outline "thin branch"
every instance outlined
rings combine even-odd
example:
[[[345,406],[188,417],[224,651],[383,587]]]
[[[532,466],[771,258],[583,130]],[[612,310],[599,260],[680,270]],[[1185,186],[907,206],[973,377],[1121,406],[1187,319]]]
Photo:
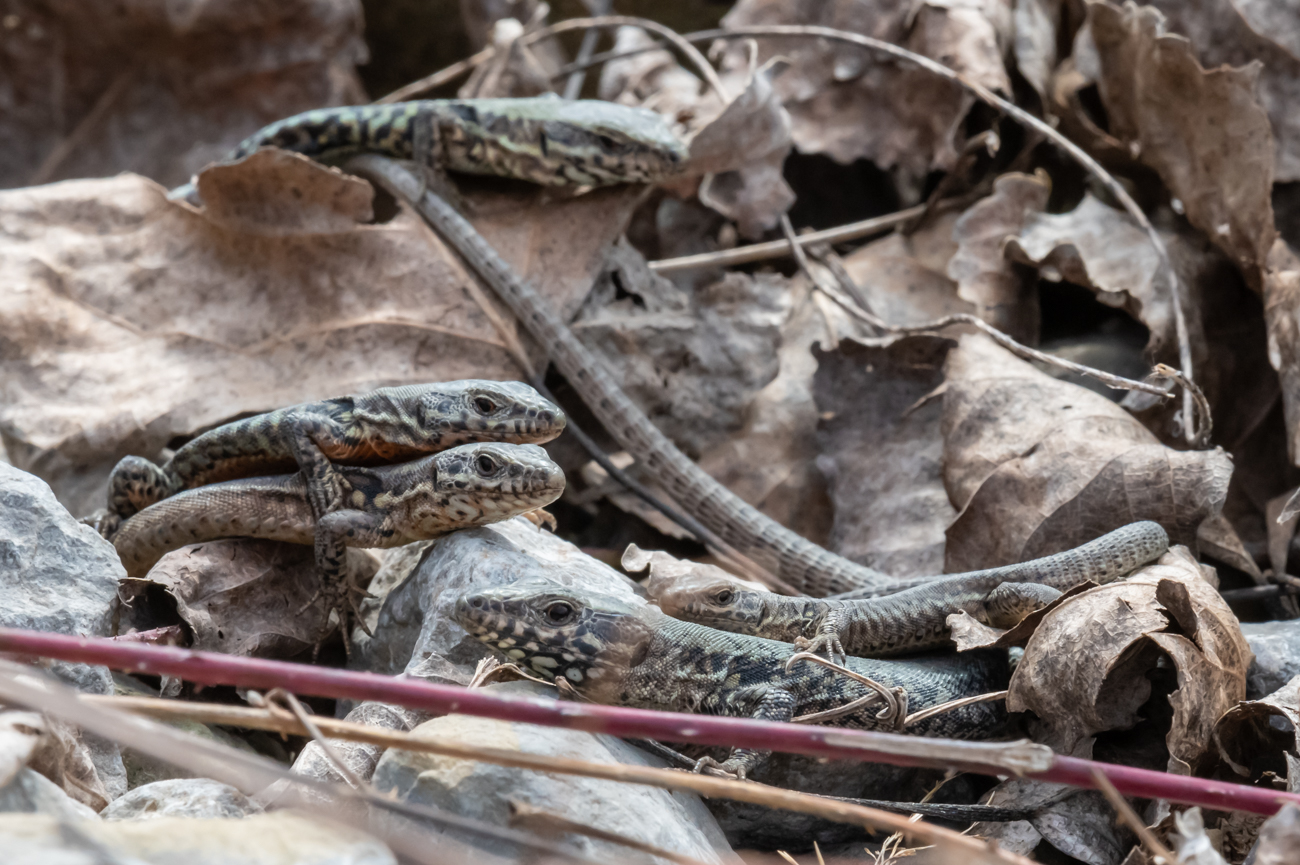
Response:
[[[587,704],[560,704],[553,700],[516,697],[410,679],[308,665],[0,627],[0,652],[88,663],[122,670],[173,676],[204,685],[265,689],[281,687],[301,695],[387,702],[438,713],[455,713],[612,734],[616,736],[718,745],[896,765],[952,768],[994,775],[1014,775],[1090,789],[1096,786],[1091,771],[1099,768],[1125,795],[1168,800],[1220,810],[1234,810],[1271,815],[1284,803],[1300,803],[1298,794],[1055,755],[1047,747],[1029,742],[970,742],[876,732]]]
[[[851,315],[885,333],[899,335],[929,333],[958,325],[968,325],[977,328],[1007,350],[1025,359],[1037,361],[1096,379],[1114,389],[1139,391],[1166,398],[1171,394],[1169,390],[1154,384],[1133,380],[1080,364],[1025,346],[978,317],[970,314],[959,313],[916,325],[893,325],[860,308],[836,288],[815,281],[814,285]]]
[[[783,239],[736,247],[732,249],[648,262],[650,269],[656,273],[663,274],[707,267],[724,267],[783,257],[791,255],[791,244]],[[924,213],[927,205],[921,204],[897,212],[867,219],[845,225],[797,236],[797,246],[804,247],[819,243],[840,243],[890,230]]]
[[[634,26],[663,36],[696,66],[703,78],[716,93],[724,106],[728,104],[730,100],[714,68],[693,44],[675,31],[653,20],[632,16],[609,15],[583,18],[567,19],[526,34],[519,41],[526,45],[546,37],[571,30],[623,26]]]
[[[496,50],[494,46],[489,45],[470,57],[457,62],[443,69],[401,87],[376,100],[373,104],[390,104],[409,100],[452,81],[470,71],[482,63],[492,58]]]
[[[1112,783],[1101,772],[1094,772],[1094,779],[1098,788],[1116,811],[1120,821],[1128,826],[1139,838],[1156,863],[1166,865],[1175,865],[1177,860],[1173,853],[1162,843],[1122,796]]]
[[[843,799],[785,790],[767,785],[631,764],[593,762],[506,749],[472,746],[417,736],[408,733],[323,717],[314,720],[326,736],[414,752],[432,754],[542,772],[580,776],[693,793],[712,798],[723,798],[808,814],[877,831],[906,832],[911,839],[966,853],[987,852],[987,845],[931,824],[911,824],[902,816]],[[260,709],[214,704],[198,704],[147,697],[83,696],[81,701],[93,707],[107,707],[170,720],[185,720],[297,735],[306,733],[298,719]],[[1003,857],[1003,861],[1026,863],[1025,859]]]

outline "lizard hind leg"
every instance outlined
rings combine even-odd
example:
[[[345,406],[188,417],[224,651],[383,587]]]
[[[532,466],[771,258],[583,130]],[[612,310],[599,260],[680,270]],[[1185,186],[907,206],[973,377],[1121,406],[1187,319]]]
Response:
[[[1007,629],[1012,628],[1031,613],[1044,607],[1061,596],[1062,592],[1050,586],[1036,583],[1002,583],[986,595],[976,616],[982,622],[993,627]]]
[[[382,545],[388,533],[383,517],[357,510],[346,509],[332,512],[317,520],[315,534],[315,558],[321,581],[317,590],[299,611],[299,615],[322,598],[328,612],[336,613],[347,656],[351,658],[350,623],[358,624],[367,635],[374,636],[359,609],[359,600],[371,596],[369,592],[355,584],[349,569],[346,555],[348,547],[377,547]],[[320,637],[313,648],[313,661],[318,656],[321,645],[332,629],[327,619]]]
[[[178,492],[180,486],[169,472],[146,459],[136,456],[128,456],[121,459],[114,468],[109,478],[109,511],[123,519]]]

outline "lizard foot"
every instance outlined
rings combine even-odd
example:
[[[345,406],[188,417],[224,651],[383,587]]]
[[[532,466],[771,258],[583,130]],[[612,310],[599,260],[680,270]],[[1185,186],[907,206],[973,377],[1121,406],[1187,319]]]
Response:
[[[118,514],[106,509],[101,509],[82,519],[82,523],[93,527],[100,536],[107,540],[111,540],[120,527],[122,520]]]
[[[320,636],[314,645],[312,658],[313,662],[317,660],[321,646],[332,631],[329,623],[328,612],[334,612],[337,616],[337,625],[343,638],[346,658],[351,659],[351,631],[350,622],[360,626],[367,636],[374,636],[365,620],[359,605],[359,600],[376,597],[347,580],[337,585],[325,585],[319,588],[298,611],[299,616],[315,604],[318,599],[324,599],[327,612],[327,618]]]
[[[706,756],[697,760],[691,771],[696,774],[703,774],[706,769],[713,770],[710,774],[718,775],[735,780],[747,781],[745,768],[730,765],[732,761],[718,761],[711,757]]]
[[[824,651],[828,660],[841,666],[847,666],[847,655],[836,631],[827,631],[819,634],[811,640],[803,637],[796,638],[794,645],[799,652],[818,654]]]

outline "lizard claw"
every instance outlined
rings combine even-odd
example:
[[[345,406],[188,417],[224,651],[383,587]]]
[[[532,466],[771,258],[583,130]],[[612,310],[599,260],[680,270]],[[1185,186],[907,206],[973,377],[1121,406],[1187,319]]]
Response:
[[[312,661],[316,662],[322,644],[332,631],[329,625],[328,612],[337,613],[338,627],[343,637],[346,658],[351,659],[351,623],[359,626],[367,636],[374,637],[373,632],[366,621],[358,603],[358,596],[365,598],[374,598],[371,593],[348,582],[340,586],[321,586],[298,611],[299,616],[319,600],[324,597],[327,614],[326,621],[320,636],[313,647]]]
[[[794,645],[798,651],[818,654],[824,651],[828,660],[841,666],[847,666],[847,655],[843,647],[837,632],[831,631],[821,633],[811,640],[803,637],[796,638]]]
[[[746,773],[742,767],[737,767],[733,770],[728,764],[731,761],[720,762],[713,758],[706,756],[697,760],[691,771],[695,774],[702,774],[706,768],[714,770],[712,774],[719,775],[735,780],[746,780]]]

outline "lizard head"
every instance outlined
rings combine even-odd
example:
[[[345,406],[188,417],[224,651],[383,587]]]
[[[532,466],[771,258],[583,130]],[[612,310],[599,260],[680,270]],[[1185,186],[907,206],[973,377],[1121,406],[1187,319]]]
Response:
[[[769,601],[776,597],[771,593],[752,589],[725,577],[695,572],[667,574],[654,573],[645,586],[652,600],[663,612],[672,617],[736,633],[756,634],[767,618]]]
[[[492,442],[461,445],[433,456],[435,495],[424,499],[428,501],[434,518],[459,528],[489,524],[550,504],[561,495],[565,487],[564,472],[540,446],[505,444]]]
[[[603,687],[617,687],[617,678],[646,659],[657,612],[643,603],[567,587],[548,580],[534,579],[472,592],[458,599],[453,617],[469,634],[548,679],[564,678],[568,683],[590,697]]]
[[[458,381],[420,386],[419,405],[420,425],[425,432],[438,436],[445,445],[485,439],[522,444],[544,442],[555,438],[565,429],[567,418],[562,409],[523,382],[477,380]]]

